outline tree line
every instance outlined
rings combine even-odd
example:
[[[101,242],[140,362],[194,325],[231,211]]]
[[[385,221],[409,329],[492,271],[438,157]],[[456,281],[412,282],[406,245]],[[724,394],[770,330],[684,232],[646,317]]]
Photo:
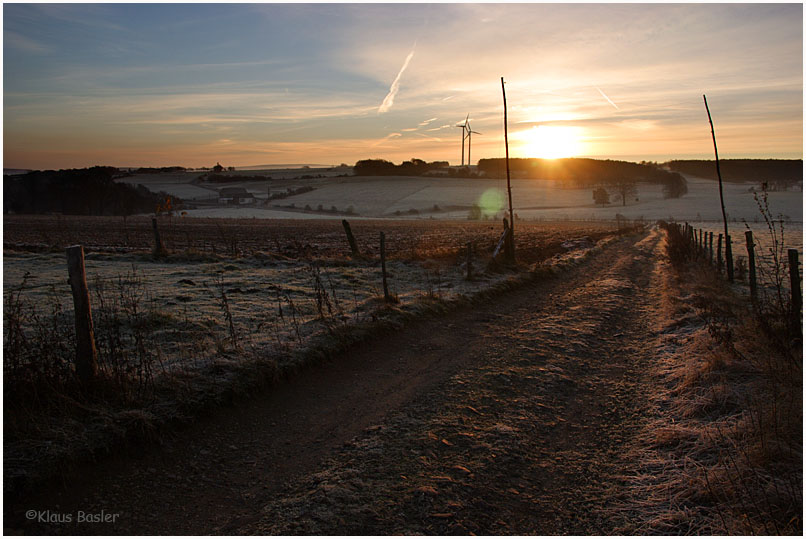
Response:
[[[737,182],[750,182],[767,183],[768,190],[785,190],[803,180],[803,160],[761,159],[720,159],[720,172],[724,181]],[[673,171],[713,180],[718,179],[714,160],[672,160],[665,164]]]
[[[40,213],[60,213],[68,215],[124,215],[153,212],[164,205],[166,200],[172,200],[173,207],[182,201],[164,192],[154,193],[142,185],[135,186],[125,183],[116,183],[113,178],[125,176],[115,167],[96,166],[92,168],[36,171],[16,176],[5,176],[3,181],[4,195],[4,211],[9,212],[33,214]]]
[[[369,159],[357,161],[353,170],[354,175],[359,176],[420,176],[428,172],[439,169],[445,169],[449,167],[448,161],[441,161],[427,162],[421,159],[413,158],[408,161],[404,161],[399,166],[389,161],[381,159]]]
[[[558,182],[570,188],[593,188],[595,201],[600,204],[608,204],[611,194],[619,198],[624,206],[630,196],[634,196],[637,190],[636,185],[639,182],[661,185],[665,198],[679,198],[687,193],[687,182],[680,173],[665,170],[656,164],[648,162],[638,163],[614,160],[600,160],[584,158],[547,159],[529,158],[512,158],[510,162],[510,171],[512,176],[519,178],[551,180]],[[480,159],[477,169],[488,177],[504,177],[506,173],[506,164],[504,158]]]

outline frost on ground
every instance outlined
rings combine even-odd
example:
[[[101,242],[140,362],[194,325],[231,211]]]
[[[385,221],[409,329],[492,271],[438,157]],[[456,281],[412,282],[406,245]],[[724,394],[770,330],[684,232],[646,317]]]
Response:
[[[317,472],[296,480],[266,505],[257,521],[238,530],[243,533],[274,534],[602,534],[623,524],[624,517],[607,509],[621,497],[618,487],[628,463],[622,460],[624,443],[638,430],[642,398],[637,384],[647,360],[643,340],[648,329],[643,318],[648,299],[641,294],[648,285],[646,270],[653,263],[648,256],[634,257],[622,241],[595,259],[579,278],[511,313],[506,319],[479,328],[488,345],[468,361],[469,366],[437,389],[395,412],[344,447]],[[648,241],[657,243],[657,232]]]
[[[155,192],[162,190],[186,199],[192,204],[195,200],[214,198],[218,189],[224,186],[243,187],[259,198],[259,206],[264,203],[269,193],[284,192],[304,186],[314,187],[313,191],[272,201],[268,207],[234,208],[198,209],[190,210],[190,215],[230,217],[295,218],[314,218],[316,213],[300,211],[305,207],[316,208],[320,205],[327,210],[334,206],[341,213],[349,208],[362,217],[396,217],[409,215],[414,218],[466,219],[472,206],[491,193],[496,194],[492,198],[502,202],[491,208],[486,208],[490,215],[498,214],[505,206],[506,180],[501,178],[448,178],[361,176],[299,179],[291,179],[273,172],[271,181],[235,181],[224,184],[189,184],[198,174],[180,175],[171,179],[170,175],[138,175],[120,180],[135,184],[142,183]],[[649,220],[668,219],[673,216],[680,221],[720,221],[718,182],[687,175],[688,193],[679,199],[665,199],[661,185],[638,183],[636,197],[625,205],[619,200],[605,206],[594,204],[591,188],[571,188],[559,182],[529,179],[512,179],[514,211],[522,218],[530,220],[599,219],[614,219],[618,213],[632,219],[642,217]],[[729,220],[738,224],[745,220],[752,222],[758,218],[758,209],[750,188],[758,189],[759,184],[726,182],[723,188]],[[770,203],[774,216],[781,214],[797,224],[803,223],[802,192],[770,192]],[[319,170],[305,175],[320,176],[334,173]]]
[[[665,261],[658,232],[635,244],[633,253],[592,277],[590,284],[551,298],[553,307],[529,316],[514,312],[512,330],[480,365],[454,376],[444,387],[397,412],[346,446],[319,471],[289,485],[285,493],[267,504],[259,520],[240,531],[265,534],[609,534],[802,534],[802,432],[801,383],[792,383],[791,365],[778,364],[775,351],[760,345],[752,327],[736,327],[738,354],[728,354],[716,335],[719,323],[706,313],[714,303],[729,302],[740,311],[742,303],[708,279],[677,276]]]
[[[538,264],[559,267],[584,257],[596,240],[613,233],[606,225],[525,226],[519,237],[525,262],[519,271],[485,270],[499,228],[459,224],[413,226],[407,223],[353,225],[364,257],[354,259],[343,254],[348,249],[340,222],[262,227],[250,222],[183,222],[168,238],[189,238],[188,249],[158,259],[132,245],[148,237],[150,221],[80,218],[12,218],[4,239],[29,250],[4,250],[4,291],[7,321],[11,312],[20,325],[4,323],[4,368],[8,383],[18,374],[36,371],[40,362],[68,369],[73,359],[72,302],[61,245],[72,233],[93,240],[85,258],[101,366],[108,375],[134,377],[135,384],[108,408],[102,403],[89,414],[87,426],[69,415],[70,406],[42,414],[43,425],[15,416],[6,429],[6,486],[24,485],[46,459],[55,467],[58,460],[99,445],[110,451],[118,437],[155,435],[164,419],[185,421],[210,403],[225,402],[366,337],[379,328],[399,327],[405,319],[443,310],[451,304],[500,287],[512,286]],[[389,231],[388,283],[394,303],[384,303],[380,263],[370,243],[378,228]],[[223,238],[240,238],[241,246],[228,252],[226,244],[202,253],[191,247]],[[466,254],[460,246],[472,239],[475,243],[472,279],[467,280]],[[30,238],[29,234],[49,239],[50,248],[13,240]],[[568,238],[580,240],[568,248],[559,245]],[[11,326],[22,331],[9,340]]]
[[[649,311],[653,320],[655,360],[647,366],[647,417],[642,429],[631,445],[628,457],[637,464],[625,478],[628,495],[615,509],[634,512],[637,518],[621,532],[635,534],[798,535],[803,533],[802,506],[802,351],[778,346],[768,339],[742,299],[709,271],[694,267],[675,271],[664,255],[662,242],[654,255],[659,259],[653,278],[652,292],[656,299]]]
[[[751,322],[740,317],[742,302],[701,269],[679,272],[667,265],[660,230],[640,237],[613,239],[605,249],[564,253],[552,266],[568,268],[554,278],[532,280],[510,293],[373,341],[299,377],[271,399],[221,414],[193,434],[179,439],[162,458],[109,469],[115,472],[48,498],[49,504],[126,508],[126,518],[117,525],[92,529],[111,533],[390,534],[563,534],[802,533],[801,380],[799,373],[784,371]]]

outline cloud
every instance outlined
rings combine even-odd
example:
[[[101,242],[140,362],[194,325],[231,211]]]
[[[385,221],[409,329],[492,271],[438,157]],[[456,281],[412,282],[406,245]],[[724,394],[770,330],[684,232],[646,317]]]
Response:
[[[392,107],[395,98],[399,90],[400,84],[400,80],[404,72],[405,71],[414,55],[414,50],[413,48],[406,58],[399,72],[390,87],[390,91],[386,96],[378,109],[378,113],[385,113]]]
[[[439,118],[436,117],[425,120],[419,123],[418,126],[423,127],[429,124],[438,119]]]
[[[25,52],[41,54],[51,52],[51,49],[47,46],[38,42],[33,39],[26,37],[10,31],[6,31],[4,37],[5,43]]]

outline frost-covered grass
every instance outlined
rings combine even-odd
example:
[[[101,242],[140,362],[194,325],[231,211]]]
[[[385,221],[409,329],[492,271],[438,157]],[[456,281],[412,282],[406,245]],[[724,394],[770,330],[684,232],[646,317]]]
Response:
[[[74,354],[72,303],[63,251],[4,251],[4,357],[6,492],[25,487],[28,481],[50,474],[77,455],[109,450],[123,438],[149,438],[167,423],[192,419],[201,409],[245,395],[297,369],[389,327],[398,327],[408,318],[432,315],[490,292],[515,286],[535,263],[552,257],[559,264],[573,263],[592,242],[581,237],[602,238],[613,232],[613,224],[524,227],[521,231],[524,264],[517,270],[485,270],[499,227],[457,225],[434,227],[387,223],[390,250],[387,265],[390,292],[397,301],[384,303],[378,254],[363,240],[377,241],[377,229],[353,226],[365,257],[348,258],[341,223],[323,223],[314,230],[289,222],[283,231],[273,230],[277,250],[177,251],[157,260],[146,251],[88,250],[85,260],[101,369],[100,383],[89,393],[74,384],[70,375]],[[80,238],[82,230],[97,232],[99,244],[115,246],[119,228],[97,229],[109,220],[90,219],[72,231]],[[467,280],[463,247],[465,239],[475,239],[473,279]],[[254,235],[260,229],[240,221],[220,230]],[[564,248],[560,244],[566,239],[580,239]],[[56,221],[44,218],[45,231]],[[27,221],[30,227],[41,220]]]
[[[153,334],[159,343],[165,367],[170,368],[180,364],[209,362],[223,349],[231,348],[232,340],[224,306],[222,292],[226,299],[239,346],[257,348],[270,355],[289,350],[314,335],[325,332],[331,324],[342,325],[371,318],[373,311],[381,306],[381,272],[378,262],[323,259],[308,261],[275,256],[267,252],[257,252],[251,256],[232,259],[215,258],[154,260],[145,255],[88,253],[85,261],[91,295],[97,304],[101,294],[112,295],[104,299],[109,303],[118,292],[117,283],[122,279],[135,279],[139,282],[136,293],[143,306],[161,313],[162,323]],[[464,266],[439,262],[389,260],[387,264],[390,292],[399,298],[398,309],[413,310],[425,299],[449,299],[471,294],[507,278],[508,274],[480,274],[483,267],[479,264],[475,280],[466,281]],[[47,311],[57,305],[64,312],[72,312],[71,287],[66,283],[64,254],[58,253],[28,253],[6,252],[4,262],[4,291],[16,290],[24,280],[22,297],[41,310]],[[322,300],[329,303],[319,312]]]
[[[672,535],[692,533],[718,535],[799,535],[803,533],[802,506],[802,351],[799,341],[784,343],[768,338],[765,329],[751,313],[748,305],[710,271],[697,264],[680,264],[675,268],[663,260],[658,266],[654,317],[657,335],[656,352],[648,377],[655,382],[650,398],[649,418],[629,457],[635,464],[635,472],[626,478],[633,509],[643,523],[630,533]]]

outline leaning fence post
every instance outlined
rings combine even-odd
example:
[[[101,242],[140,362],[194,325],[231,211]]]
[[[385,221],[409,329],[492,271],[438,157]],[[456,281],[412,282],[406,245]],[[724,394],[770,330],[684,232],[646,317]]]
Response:
[[[94,332],[91,310],[89,293],[86,279],[83,248],[80,244],[66,248],[69,279],[73,297],[75,316],[76,346],[75,373],[83,383],[92,381],[97,376],[97,350],[95,345]]]
[[[153,252],[155,256],[163,256],[167,253],[161,240],[156,217],[152,217],[152,225],[154,236],[155,245]]]
[[[748,262],[749,280],[751,296],[752,301],[755,302],[757,298],[757,290],[756,271],[754,247],[753,235],[752,231],[748,230],[745,232],[748,257]]]
[[[345,218],[342,222],[349,244],[351,251],[353,257],[360,257],[360,252],[357,245],[356,241],[352,233],[351,228],[347,220]]]
[[[390,302],[391,298],[388,291],[387,276],[386,268],[385,247],[385,235],[382,230],[380,233],[380,252],[382,272],[382,279],[384,298],[384,302]]]
[[[797,249],[789,249],[788,254],[790,275],[791,297],[792,329],[799,332],[801,328],[801,320],[802,301],[799,270],[798,253]]]
[[[719,233],[718,237],[717,252],[717,270],[721,275],[723,264],[722,246],[723,238],[723,234]]]

